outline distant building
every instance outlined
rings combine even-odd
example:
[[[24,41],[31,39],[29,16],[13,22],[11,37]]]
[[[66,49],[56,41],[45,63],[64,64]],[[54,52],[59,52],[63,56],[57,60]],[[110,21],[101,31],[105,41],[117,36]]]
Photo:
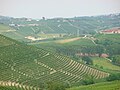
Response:
[[[112,29],[104,30],[100,31],[100,33],[107,34],[120,34],[120,28],[114,28]]]
[[[28,36],[24,38],[34,41],[41,40],[47,39],[45,38],[37,38],[32,36]]]

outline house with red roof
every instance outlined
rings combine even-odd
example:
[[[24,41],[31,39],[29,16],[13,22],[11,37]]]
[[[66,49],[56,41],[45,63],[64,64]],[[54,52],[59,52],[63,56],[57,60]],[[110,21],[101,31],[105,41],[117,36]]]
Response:
[[[120,34],[120,28],[112,28],[114,29],[109,29],[100,31],[100,33],[105,34]]]

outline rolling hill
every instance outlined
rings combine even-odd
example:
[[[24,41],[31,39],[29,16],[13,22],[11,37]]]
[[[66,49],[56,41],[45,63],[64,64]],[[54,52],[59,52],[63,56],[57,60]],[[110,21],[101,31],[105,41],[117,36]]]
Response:
[[[86,78],[87,75],[89,75],[96,79],[104,78],[109,76],[109,73],[104,72],[90,67],[86,65],[74,61],[68,57],[55,53],[50,52],[43,49],[38,48],[33,46],[29,46],[6,37],[2,35],[0,35],[0,41],[4,41],[5,42],[1,44],[0,49],[0,78],[1,84],[0,86],[12,86],[12,85],[16,87],[19,85],[21,85],[18,87],[21,87],[25,89],[26,87],[31,88],[29,87],[33,88],[31,90],[41,89],[44,83],[46,83],[50,81],[58,82],[62,83],[69,82],[71,85],[76,83]],[[7,83],[7,84],[4,83],[8,82]],[[13,83],[15,84],[10,84]],[[9,81],[9,85],[8,83]]]
[[[41,20],[37,20],[26,18],[12,18],[8,17],[0,16],[0,23],[2,23],[8,25],[16,30],[17,31],[11,32],[5,32],[1,34],[4,34],[6,36],[8,36],[15,39],[22,40],[24,41],[26,36],[42,37],[41,34],[51,34],[72,35],[78,36],[82,34],[93,34],[97,33],[101,30],[108,29],[115,27],[120,27],[120,14],[110,14],[108,15],[94,16],[82,17],[66,18],[57,18]]]

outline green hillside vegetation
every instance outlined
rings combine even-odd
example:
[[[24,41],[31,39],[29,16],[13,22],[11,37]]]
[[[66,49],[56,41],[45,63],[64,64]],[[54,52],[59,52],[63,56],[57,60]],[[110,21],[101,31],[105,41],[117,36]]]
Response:
[[[112,82],[107,82],[99,83],[91,85],[84,86],[76,87],[74,87],[66,90],[120,90],[120,81],[114,81]]]
[[[2,88],[0,85],[0,90],[24,90],[19,88],[13,87],[6,87],[2,86]]]
[[[15,43],[8,38],[2,35],[0,35],[0,47],[10,45],[14,44]]]
[[[64,18],[58,18],[38,20],[31,19],[30,21],[26,18],[13,18],[0,16],[0,90],[40,90],[65,90],[65,88],[76,86],[80,86],[80,87],[71,88],[70,90],[107,90],[118,90],[120,89],[119,85],[120,81],[109,82],[99,83],[98,82],[118,80],[120,79],[120,73],[119,75],[120,69],[120,34],[99,34],[99,31],[102,30],[118,27],[120,27],[120,14],[114,14],[112,15],[84,17]],[[108,58],[102,58],[102,54],[108,55]],[[88,86],[81,86],[79,85],[86,85]],[[94,84],[90,86],[89,84]]]
[[[79,40],[74,41],[66,43],[65,42],[66,46],[68,45],[72,46],[70,45],[73,45],[86,46],[89,45],[90,46],[94,46],[94,43],[89,39],[80,38]]]
[[[0,16],[1,20],[0,23],[3,23],[7,25],[11,24],[15,24],[11,27],[13,28],[18,31],[15,32],[18,33],[23,36],[25,37],[26,36],[33,36],[40,37],[40,34],[60,34],[73,35],[78,36],[82,34],[96,34],[94,33],[101,31],[99,30],[109,29],[115,27],[119,27],[120,25],[120,20],[119,22],[120,14],[115,14],[111,15],[106,15],[86,17],[82,17],[66,18],[57,18],[41,20],[37,21],[33,19],[32,18],[29,22],[27,18],[10,18],[2,16]],[[24,41],[24,38],[21,39]],[[2,29],[3,27],[2,25],[2,27],[0,26]],[[9,34],[5,34],[6,36]],[[18,39],[17,37],[16,35],[16,39]]]
[[[0,48],[0,72],[3,72],[1,73],[0,74],[0,81],[9,81],[19,83],[23,85],[33,86],[37,88],[43,88],[46,82],[51,81],[63,83],[69,82],[71,85],[76,83],[86,78],[85,76],[89,74],[90,75],[95,79],[98,79],[108,77],[109,74],[105,72],[97,70],[85,65],[79,63],[75,61],[74,61],[68,57],[56,53],[52,53],[42,49],[34,47],[35,46],[28,46],[24,44],[20,44],[16,42],[13,44],[11,44]],[[2,36],[0,37],[1,39],[2,37]]]
[[[15,30],[14,28],[4,24],[0,24],[0,34],[1,34],[8,37],[19,40],[20,41],[24,39],[25,42],[26,40],[24,37],[26,36],[20,32]]]
[[[115,44],[120,44],[120,40],[118,39],[120,39],[120,35],[118,34],[98,34],[100,35],[96,35],[95,38],[97,38],[98,42],[97,40],[97,43],[102,44],[106,46],[107,45],[113,44],[117,43]]]
[[[93,60],[93,64],[97,67],[107,70],[111,71],[112,70],[120,71],[120,67],[112,64],[112,62],[109,62],[111,61],[106,58],[94,57],[92,58]]]
[[[95,43],[100,45],[104,46],[105,50],[104,49],[105,53],[107,53],[111,56],[109,57],[113,57],[115,55],[120,55],[120,51],[119,53],[120,49],[120,46],[119,48],[120,44],[120,35],[118,34],[104,34],[106,35],[102,34],[97,35],[95,36],[96,38]]]
[[[11,28],[9,26],[2,24],[0,24],[0,31],[3,30],[10,30]]]

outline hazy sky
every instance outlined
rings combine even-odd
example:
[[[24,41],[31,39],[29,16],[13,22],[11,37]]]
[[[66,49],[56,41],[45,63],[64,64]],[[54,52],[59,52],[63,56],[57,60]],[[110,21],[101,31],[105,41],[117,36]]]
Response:
[[[120,13],[120,0],[0,0],[0,15],[10,16],[17,17],[24,17],[39,18],[43,17],[43,16],[48,18],[57,17],[72,17],[77,16],[96,15],[105,14],[116,13]]]

